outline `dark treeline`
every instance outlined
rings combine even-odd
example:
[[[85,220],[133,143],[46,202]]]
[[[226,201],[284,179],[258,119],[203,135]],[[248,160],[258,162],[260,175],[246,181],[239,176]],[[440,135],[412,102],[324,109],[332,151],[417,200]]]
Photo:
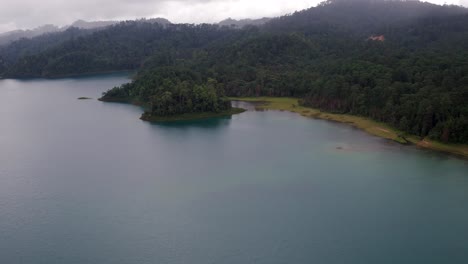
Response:
[[[135,100],[151,105],[153,113],[164,115],[205,110],[212,111],[225,104],[224,94],[231,96],[290,96],[300,98],[302,104],[332,112],[361,115],[388,123],[406,132],[424,137],[428,136],[445,142],[468,143],[468,9],[454,6],[441,6],[413,1],[358,0],[354,1],[334,0],[325,2],[316,7],[272,20],[260,27],[231,28],[208,25],[161,25],[144,23],[126,22],[92,34],[75,38],[31,56],[24,56],[15,61],[4,64],[3,75],[15,77],[30,76],[51,76],[124,69],[140,69],[132,83],[113,89],[103,96],[108,100],[116,99]],[[200,98],[204,98],[202,104],[194,103],[193,98]]]
[[[134,101],[148,106],[149,110],[147,114],[161,116],[165,116],[178,115],[188,113],[195,113],[212,112],[217,113],[229,110],[231,109],[231,102],[226,98],[223,85],[218,83],[213,79],[209,79],[205,82],[193,71],[179,67],[172,67],[161,67],[156,70],[144,72],[134,82],[114,88],[105,93],[100,100],[105,101]]]
[[[25,38],[20,39],[15,41],[9,45],[0,46],[0,56],[2,64],[6,67],[10,67],[16,63],[19,59],[33,55],[39,54],[43,52],[54,48],[63,43],[73,39],[91,34],[98,29],[90,29],[86,30],[72,27],[68,29],[61,32],[49,33],[41,35],[31,39]],[[0,75],[1,73],[4,71],[0,71]]]

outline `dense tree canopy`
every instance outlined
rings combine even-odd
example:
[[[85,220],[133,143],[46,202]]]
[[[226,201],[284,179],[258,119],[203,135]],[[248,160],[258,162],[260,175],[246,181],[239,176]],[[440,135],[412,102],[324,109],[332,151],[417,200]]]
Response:
[[[222,112],[231,109],[231,103],[225,96],[223,85],[218,83],[213,79],[208,79],[204,81],[193,71],[179,67],[168,67],[160,67],[156,70],[146,72],[140,76],[132,83],[126,84],[120,87],[115,87],[104,94],[101,100],[106,101],[135,101],[149,106],[149,113],[153,115],[164,116],[178,115],[187,113]]]
[[[161,25],[153,23],[125,22],[102,31],[85,34],[31,54],[3,60],[3,75],[14,77],[39,76],[53,76],[125,69],[140,69],[133,82],[111,90],[103,96],[108,100],[116,99],[135,100],[149,104],[154,114],[166,115],[197,111],[222,111],[228,104],[223,96],[289,96],[301,98],[302,104],[328,111],[366,116],[392,125],[406,132],[424,137],[428,136],[445,142],[468,143],[468,9],[454,6],[441,6],[413,1],[358,0],[354,1],[334,0],[324,2],[317,7],[274,19],[259,27],[247,26],[242,28],[222,27],[211,25]],[[4,57],[0,49],[0,57]]]

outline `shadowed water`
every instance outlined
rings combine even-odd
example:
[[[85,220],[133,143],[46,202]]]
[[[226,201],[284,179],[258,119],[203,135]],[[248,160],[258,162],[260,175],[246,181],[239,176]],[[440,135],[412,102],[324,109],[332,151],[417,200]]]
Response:
[[[132,105],[105,103],[94,100],[76,100],[82,96],[97,98],[105,90],[128,80],[122,74],[87,78],[52,80],[0,80],[0,263],[76,264],[81,263],[119,264],[138,263],[196,264],[217,263],[229,264],[248,263],[264,264],[281,263],[412,263],[468,263],[468,164],[464,161],[436,153],[398,145],[369,135],[345,125],[305,118],[286,112],[248,112],[228,118],[154,125],[139,120],[141,109]]]

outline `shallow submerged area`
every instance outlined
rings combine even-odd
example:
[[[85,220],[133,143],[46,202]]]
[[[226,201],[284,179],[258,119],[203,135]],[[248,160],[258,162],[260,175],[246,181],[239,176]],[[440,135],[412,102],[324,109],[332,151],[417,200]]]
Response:
[[[293,113],[274,111],[248,111],[233,117],[161,124],[153,124],[139,120],[142,110],[132,105],[75,99],[81,97],[98,98],[103,91],[127,81],[125,75],[109,75],[87,78],[52,80],[0,80],[0,263],[223,263],[465,263],[468,259],[468,162],[452,157],[398,144],[372,136],[346,125],[305,118]]]

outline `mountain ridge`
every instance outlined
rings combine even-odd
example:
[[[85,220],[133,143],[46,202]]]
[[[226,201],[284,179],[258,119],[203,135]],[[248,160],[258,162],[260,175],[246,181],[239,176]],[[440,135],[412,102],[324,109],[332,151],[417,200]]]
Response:
[[[87,29],[101,29],[113,25],[120,23],[121,21],[114,20],[92,21],[87,21],[79,19],[72,23],[72,24],[61,27],[55,25],[49,24],[43,25],[33,29],[23,29],[8,31],[0,34],[0,46],[9,44],[20,39],[25,38],[29,39],[40,36],[46,34],[61,32],[65,31],[70,28]],[[164,18],[151,18],[149,19],[140,19],[151,22],[165,24],[170,24],[171,22]]]

